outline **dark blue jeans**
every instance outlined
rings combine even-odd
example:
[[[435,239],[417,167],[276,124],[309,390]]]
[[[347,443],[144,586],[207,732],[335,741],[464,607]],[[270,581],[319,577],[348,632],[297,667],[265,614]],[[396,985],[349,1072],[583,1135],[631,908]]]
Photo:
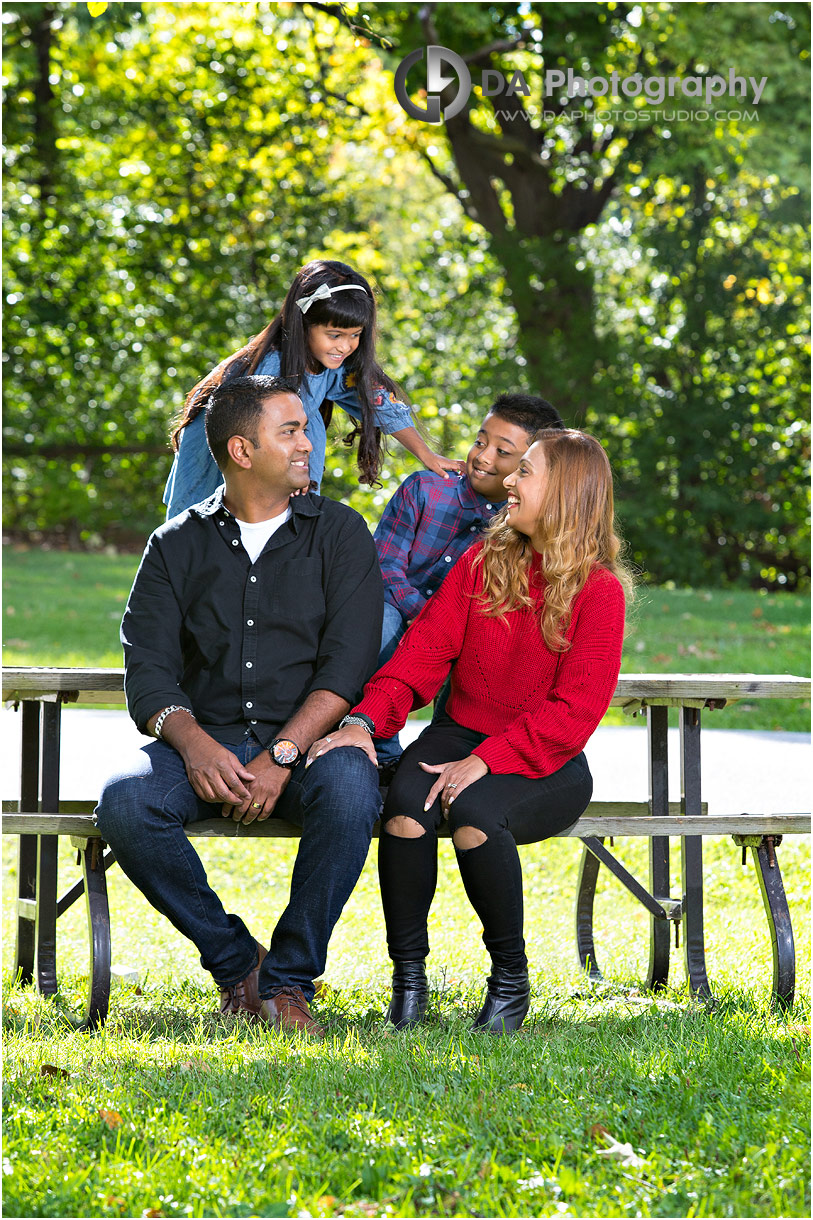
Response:
[[[183,829],[195,821],[221,817],[221,805],[202,801],[189,783],[180,753],[163,741],[154,741],[140,749],[132,766],[106,783],[95,814],[102,837],[110,845],[121,868],[148,900],[197,946],[203,965],[223,988],[241,980],[256,966],[256,941],[238,915],[228,914],[209,884],[202,864]],[[259,995],[266,999],[275,988],[288,985],[300,986],[309,1001],[313,996],[313,982],[324,970],[330,936],[363,868],[381,805],[377,771],[361,750],[351,747],[331,751],[305,770],[304,759],[298,764],[273,814],[301,826],[302,833],[292,875],[289,902],[278,922],[259,976]],[[258,742],[250,740],[228,747],[246,766],[262,749]]]

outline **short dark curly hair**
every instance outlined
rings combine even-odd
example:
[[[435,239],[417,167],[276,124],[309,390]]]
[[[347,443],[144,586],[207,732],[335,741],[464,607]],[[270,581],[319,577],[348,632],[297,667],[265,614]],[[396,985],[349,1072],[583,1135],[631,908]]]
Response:
[[[298,396],[298,391],[292,379],[262,375],[233,378],[215,387],[210,394],[205,409],[205,428],[208,445],[220,470],[224,471],[229,460],[227,446],[230,439],[237,435],[245,437],[255,445],[258,443],[258,422],[262,413],[263,403],[270,397],[283,394],[293,394]]]
[[[551,428],[560,429],[564,427],[563,420],[554,406],[542,397],[521,393],[506,393],[499,396],[490,407],[488,412],[524,429],[531,438],[538,431]]]

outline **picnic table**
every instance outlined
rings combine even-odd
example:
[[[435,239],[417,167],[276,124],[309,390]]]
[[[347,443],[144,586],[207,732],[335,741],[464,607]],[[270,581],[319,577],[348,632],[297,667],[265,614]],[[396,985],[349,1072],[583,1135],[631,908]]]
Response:
[[[686,974],[692,993],[705,1001],[713,1001],[705,960],[702,845],[703,835],[730,835],[743,852],[751,850],[771,936],[773,959],[773,994],[776,1004],[791,1005],[795,990],[795,951],[789,911],[776,852],[783,834],[810,832],[810,813],[743,813],[739,816],[709,816],[701,791],[701,714],[739,700],[810,698],[811,679],[782,675],[726,674],[621,675],[611,704],[630,714],[646,714],[648,741],[648,801],[593,802],[579,821],[556,837],[579,837],[584,845],[576,894],[576,947],[581,966],[593,982],[602,978],[594,945],[593,906],[602,863],[649,912],[649,960],[645,984],[648,989],[661,989],[668,981],[672,929],[682,930]],[[99,1027],[106,1018],[110,990],[111,936],[105,872],[115,860],[101,840],[92,816],[97,792],[80,802],[60,802],[59,784],[61,709],[67,703],[122,705],[124,669],[50,668],[20,667],[3,671],[3,701],[22,711],[20,800],[3,802],[3,834],[20,835],[15,970],[23,982],[34,982],[43,994],[57,993],[56,946],[58,917],[85,895],[90,939],[89,989],[84,1026]],[[298,828],[279,819],[244,824],[219,818],[190,825],[187,835],[209,837],[284,837],[298,835]],[[614,837],[646,837],[649,842],[649,874],[646,886],[613,855]],[[57,842],[66,835],[78,852],[83,876],[60,898],[57,892]],[[668,709],[678,709],[681,799],[670,802],[668,786]],[[669,845],[670,835],[681,841],[681,889],[678,897],[671,894]]]

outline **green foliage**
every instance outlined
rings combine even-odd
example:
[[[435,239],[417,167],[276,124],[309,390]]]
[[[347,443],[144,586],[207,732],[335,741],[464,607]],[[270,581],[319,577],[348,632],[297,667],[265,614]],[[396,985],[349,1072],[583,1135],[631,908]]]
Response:
[[[808,10],[796,4],[787,14],[766,5],[419,5],[167,4],[136,5],[5,5],[6,301],[4,368],[4,514],[11,530],[63,532],[73,544],[142,537],[161,520],[170,423],[192,384],[273,317],[294,272],[307,258],[326,253],[351,261],[376,282],[381,301],[380,356],[413,399],[430,440],[447,453],[463,455],[479,418],[498,392],[519,388],[544,393],[576,424],[590,427],[605,440],[617,470],[621,523],[649,580],[793,586],[808,579],[807,498],[808,431],[802,413],[807,365],[804,97],[809,89]],[[720,48],[739,74],[769,77],[757,123],[728,110],[715,122],[673,123],[644,117],[645,97],[629,102],[629,117],[600,124],[589,104],[577,111],[541,94],[544,67],[675,75],[721,69]],[[448,130],[409,121],[394,99],[391,70],[406,51],[425,43],[429,19],[440,41],[486,66],[525,73],[539,114],[509,119],[476,89],[468,111]],[[354,457],[342,444],[346,420],[337,411],[324,487],[374,518],[413,462],[395,445],[379,491],[358,490]]]

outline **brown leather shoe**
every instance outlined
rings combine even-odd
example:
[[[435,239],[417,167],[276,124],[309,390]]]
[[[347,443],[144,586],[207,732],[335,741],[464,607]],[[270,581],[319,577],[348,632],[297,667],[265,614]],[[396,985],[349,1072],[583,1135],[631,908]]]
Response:
[[[302,991],[299,987],[287,986],[275,990],[271,997],[263,1000],[261,1004],[260,1015],[261,1020],[282,1031],[296,1033],[322,1040],[326,1036],[323,1027],[316,1021],[311,1013]]]
[[[258,976],[260,967],[268,952],[259,942],[255,942],[258,950],[258,961],[254,969],[242,980],[228,987],[222,987],[220,991],[220,1014],[226,1016],[235,1014],[241,1011],[256,1015],[260,1012],[261,1001],[258,994]]]

